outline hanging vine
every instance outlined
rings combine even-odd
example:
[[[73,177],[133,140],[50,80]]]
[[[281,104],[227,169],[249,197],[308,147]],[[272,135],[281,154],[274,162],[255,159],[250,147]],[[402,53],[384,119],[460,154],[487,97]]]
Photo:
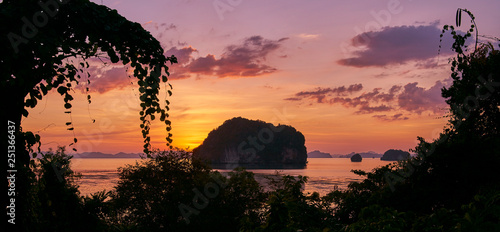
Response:
[[[74,88],[82,78],[83,68],[89,68],[87,58],[98,57],[103,53],[107,55],[113,64],[120,62],[124,65],[130,65],[139,85],[140,113],[140,126],[144,140],[144,151],[147,155],[151,150],[151,140],[150,136],[151,122],[157,118],[165,124],[167,133],[166,142],[169,147],[172,141],[171,123],[168,119],[168,99],[164,104],[160,104],[158,97],[161,82],[167,83],[169,74],[167,64],[177,63],[177,59],[173,56],[166,56],[159,42],[138,23],[131,22],[106,6],[98,5],[87,0],[75,0],[63,5],[58,5],[58,11],[53,12],[46,25],[37,29],[37,34],[28,39],[18,30],[23,27],[23,21],[14,19],[19,15],[33,15],[40,10],[40,6],[34,0],[20,0],[18,1],[4,1],[0,14],[0,20],[13,22],[8,24],[2,24],[2,31],[11,32],[8,36],[1,37],[0,68],[2,72],[0,76],[0,87],[15,96],[14,102],[5,107],[15,109],[19,116],[12,117],[20,123],[21,116],[28,117],[28,108],[34,108],[41,99],[50,91],[54,89],[63,97],[66,112],[71,112]],[[38,136],[32,133],[26,135],[31,137],[25,140],[32,145],[40,141]],[[73,65],[71,58],[83,60],[78,66]],[[67,122],[68,130],[74,130],[72,122]],[[166,93],[171,96],[171,84]],[[91,103],[91,96],[87,93],[87,101]],[[78,142],[75,135],[73,142]]]

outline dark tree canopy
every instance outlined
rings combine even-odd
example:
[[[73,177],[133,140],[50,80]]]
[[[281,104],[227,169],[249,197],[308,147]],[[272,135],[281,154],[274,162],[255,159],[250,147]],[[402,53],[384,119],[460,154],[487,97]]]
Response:
[[[30,167],[30,153],[36,143],[40,144],[40,137],[30,132],[23,132],[21,122],[23,117],[28,117],[28,108],[34,108],[41,99],[50,91],[56,91],[63,97],[66,113],[71,113],[74,87],[83,81],[88,81],[91,74],[84,71],[89,67],[88,59],[106,57],[112,62],[130,66],[139,86],[141,106],[140,117],[145,152],[149,153],[151,147],[149,134],[151,121],[157,116],[166,124],[167,136],[167,144],[171,144],[171,122],[167,120],[168,100],[162,104],[158,98],[161,82],[167,83],[168,69],[167,64],[177,62],[174,56],[166,57],[160,43],[138,23],[131,22],[106,6],[99,5],[86,0],[59,1],[53,0],[40,1],[32,0],[4,0],[0,5],[0,74],[0,89],[2,93],[1,111],[3,123],[9,125],[7,133],[3,132],[2,146],[4,151],[8,150],[10,168],[16,170],[16,186],[15,190],[17,217],[17,225],[29,225],[36,224],[37,213],[33,209],[38,206],[30,200],[30,192],[36,179]],[[68,130],[74,130],[72,122],[67,122]],[[171,86],[166,92],[171,95]],[[8,199],[3,203],[9,205]],[[89,103],[91,98],[87,95]]]
[[[98,5],[87,0],[58,1],[52,0],[44,2],[31,0],[6,1],[0,4],[0,21],[10,23],[2,23],[0,30],[6,34],[0,37],[1,48],[0,53],[0,85],[8,102],[2,101],[2,108],[9,110],[2,111],[11,121],[20,122],[21,116],[28,117],[27,108],[32,108],[36,106],[38,101],[52,89],[56,89],[64,98],[64,107],[70,112],[72,98],[71,93],[82,77],[90,76],[90,73],[84,73],[84,68],[90,67],[87,60],[94,57],[108,56],[113,63],[121,62],[128,65],[135,70],[133,74],[138,80],[141,104],[141,126],[147,152],[150,148],[149,138],[150,120],[155,120],[155,114],[159,114],[160,120],[165,122],[169,132],[171,123],[167,120],[168,100],[165,108],[161,106],[158,97],[161,82],[167,82],[168,69],[167,62],[176,63],[176,57],[165,57],[163,49],[158,41],[138,23],[131,22],[106,6]],[[171,142],[170,133],[166,140]]]

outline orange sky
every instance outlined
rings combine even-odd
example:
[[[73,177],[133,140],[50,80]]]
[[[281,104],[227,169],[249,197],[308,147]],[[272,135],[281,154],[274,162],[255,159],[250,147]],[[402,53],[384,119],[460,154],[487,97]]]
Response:
[[[370,151],[383,152],[391,148],[407,150],[416,146],[416,137],[435,138],[447,121],[441,117],[446,113],[444,100],[439,97],[439,88],[449,83],[448,49],[443,49],[438,58],[439,32],[444,24],[454,24],[456,7],[469,8],[476,16],[480,34],[498,36],[500,16],[491,9],[500,9],[500,3],[487,1],[443,3],[431,1],[400,1],[397,7],[387,5],[390,1],[356,3],[327,1],[308,2],[304,1],[234,1],[227,12],[215,8],[211,2],[173,1],[167,5],[162,1],[143,3],[115,1],[102,1],[105,5],[114,9],[130,20],[139,22],[161,42],[167,55],[177,55],[180,64],[172,64],[170,82],[173,86],[170,110],[175,146],[193,148],[200,144],[210,131],[228,119],[239,116],[290,125],[305,134],[307,151],[318,150],[335,154]],[[91,86],[92,104],[88,104],[84,93],[77,89],[74,94],[72,119],[75,126],[74,132],[79,141],[76,146],[79,152],[99,151],[109,153],[142,151],[137,84],[131,84],[124,67],[120,65],[104,65],[99,61],[91,61]],[[22,123],[24,130],[38,131],[42,138],[42,150],[71,143],[74,133],[66,129],[65,123],[71,119],[64,113],[63,100],[55,91],[44,97]],[[164,148],[165,128],[161,123],[154,123],[151,136],[155,146]]]

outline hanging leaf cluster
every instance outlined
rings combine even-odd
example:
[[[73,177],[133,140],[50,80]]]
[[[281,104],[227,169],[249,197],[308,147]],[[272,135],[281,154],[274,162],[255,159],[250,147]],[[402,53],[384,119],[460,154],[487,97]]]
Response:
[[[24,0],[14,1],[6,0],[1,3],[0,12],[0,21],[10,23],[2,23],[0,30],[8,34],[0,38],[0,71],[0,86],[3,90],[7,90],[15,102],[13,111],[25,117],[29,116],[26,108],[33,108],[50,91],[54,89],[63,97],[66,112],[71,113],[74,88],[78,84],[89,65],[88,59],[107,56],[113,64],[120,62],[133,68],[133,75],[137,80],[139,86],[141,106],[140,116],[142,133],[144,140],[144,150],[147,154],[151,149],[151,139],[149,135],[152,121],[158,116],[160,121],[165,123],[168,134],[166,139],[169,146],[172,141],[170,132],[172,123],[168,119],[168,101],[161,105],[159,99],[160,83],[168,81],[168,63],[172,64],[178,62],[174,56],[166,56],[163,49],[158,41],[138,23],[131,22],[106,6],[98,5],[87,0],[73,0],[69,2],[52,1],[52,5],[44,5],[45,9],[37,0]],[[41,12],[48,17],[31,17]],[[170,97],[172,87],[169,83],[167,93]],[[67,122],[68,129],[73,130],[72,122]],[[86,97],[90,104],[90,94]],[[88,71],[85,76],[90,77]]]

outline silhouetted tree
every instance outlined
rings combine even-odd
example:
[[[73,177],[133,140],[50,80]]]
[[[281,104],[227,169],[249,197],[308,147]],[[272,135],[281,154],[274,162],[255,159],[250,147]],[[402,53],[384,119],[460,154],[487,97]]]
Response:
[[[259,211],[264,203],[264,197],[261,186],[255,181],[253,174],[240,169],[230,172],[228,178],[211,169],[202,162],[192,158],[189,153],[182,151],[171,151],[167,152],[155,152],[154,157],[137,164],[120,169],[120,180],[110,202],[114,210],[110,215],[110,223],[116,227],[126,228],[130,230],[151,231],[237,231],[242,227],[252,227],[260,221]]]
[[[498,204],[500,200],[500,177],[496,172],[500,162],[500,138],[498,130],[500,110],[499,98],[500,88],[500,52],[490,44],[480,44],[472,51],[466,47],[466,39],[470,37],[475,27],[473,23],[470,30],[464,34],[460,34],[451,26],[444,26],[443,33],[450,29],[455,41],[452,48],[456,53],[456,57],[451,60],[453,84],[447,88],[443,88],[442,93],[450,107],[449,124],[437,139],[429,143],[419,137],[420,142],[415,150],[418,156],[379,168],[371,172],[355,171],[356,173],[367,177],[364,181],[350,184],[346,191],[332,191],[327,197],[335,204],[335,217],[344,224],[348,225],[347,231],[495,231],[500,229],[500,216]],[[467,12],[474,19],[470,11],[459,9],[457,21],[461,12]]]
[[[144,146],[146,153],[150,148],[150,139],[149,135],[150,121],[155,119],[155,114],[160,114],[160,120],[166,123],[167,131],[170,131],[170,123],[167,119],[166,109],[161,107],[158,97],[161,82],[167,82],[168,69],[167,62],[177,62],[175,57],[166,57],[160,43],[138,24],[131,22],[106,6],[98,5],[87,0],[58,1],[12,0],[4,0],[0,5],[0,30],[2,34],[0,38],[0,84],[2,95],[2,123],[10,125],[9,132],[15,142],[14,149],[10,148],[5,135],[2,140],[3,150],[12,150],[11,154],[15,154],[15,167],[18,171],[16,176],[17,225],[26,225],[29,213],[32,207],[26,204],[27,194],[32,176],[28,166],[33,145],[40,142],[40,137],[30,132],[23,132],[21,128],[22,117],[28,117],[28,109],[36,106],[38,101],[50,91],[55,90],[63,96],[67,113],[71,113],[72,91],[82,76],[91,74],[84,74],[83,69],[89,67],[87,59],[107,55],[114,64],[121,60],[123,64],[129,64],[134,70],[134,75],[138,80],[141,104],[141,126],[145,144]],[[73,130],[72,122],[67,122],[68,130]],[[171,142],[170,133],[166,141]]]

